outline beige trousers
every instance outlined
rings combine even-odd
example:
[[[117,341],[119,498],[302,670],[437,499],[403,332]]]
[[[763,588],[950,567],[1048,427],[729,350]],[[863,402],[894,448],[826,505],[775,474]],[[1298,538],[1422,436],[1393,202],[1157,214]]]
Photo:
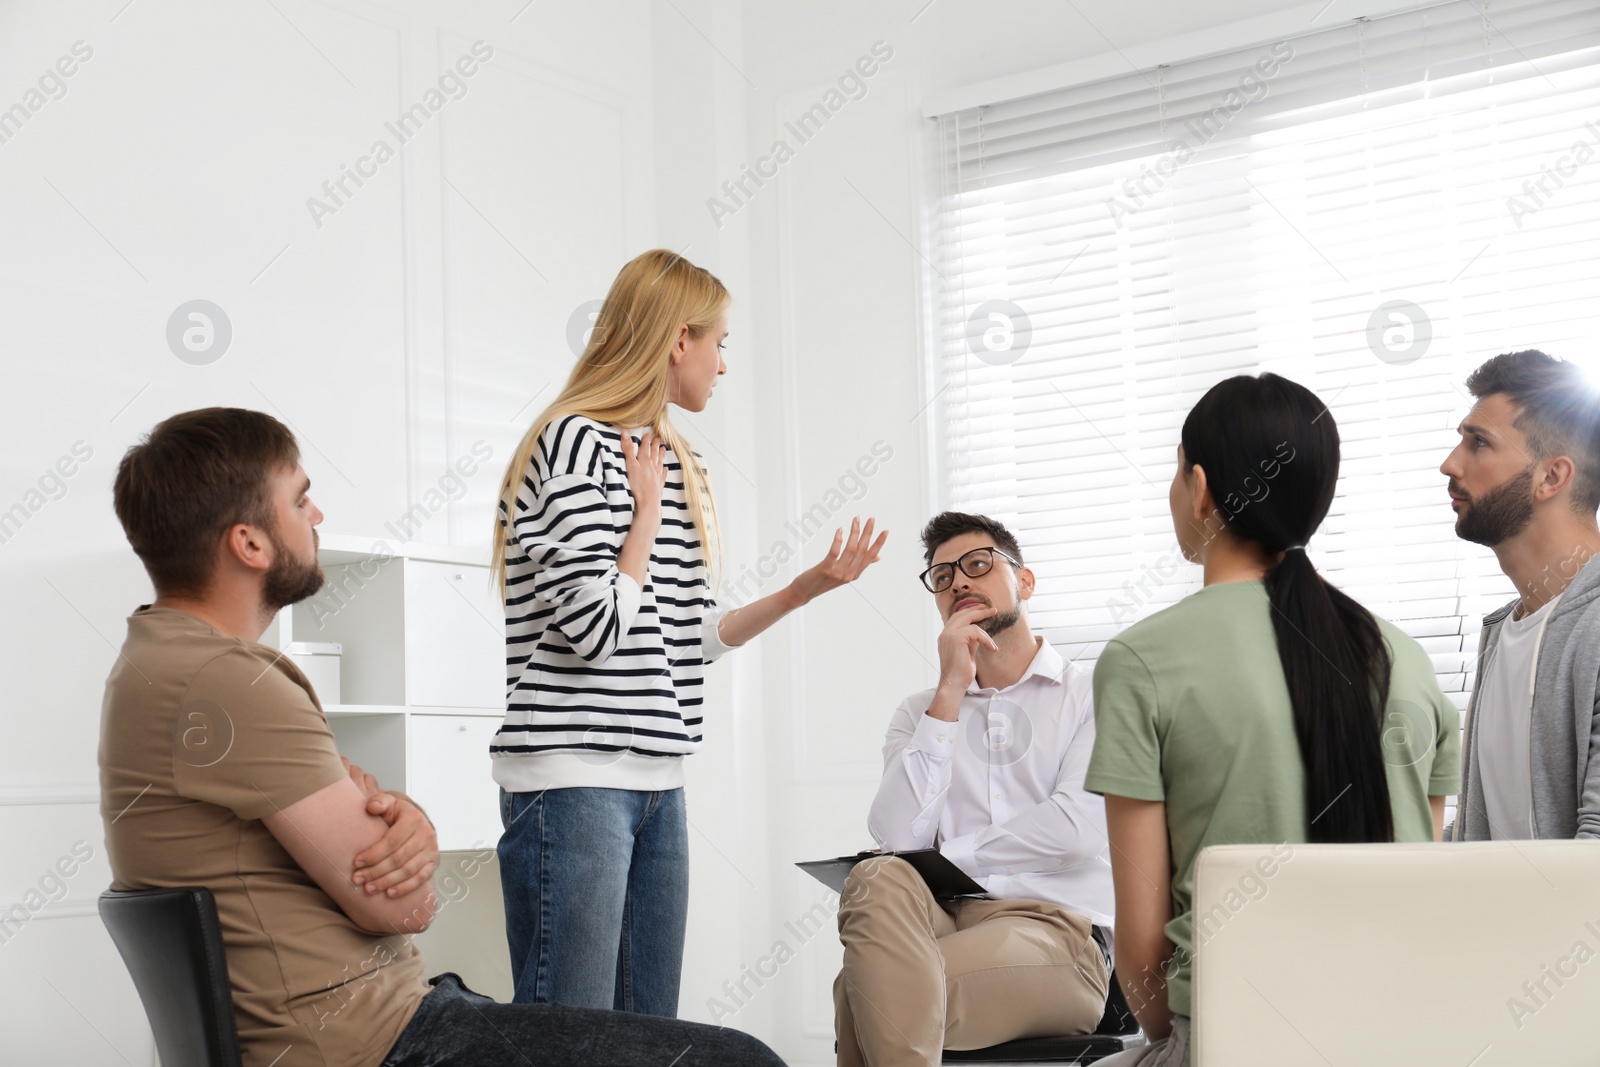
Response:
[[[837,916],[845,959],[834,988],[839,1067],[904,1067],[940,1064],[942,1050],[980,1048],[1018,1038],[1091,1032],[1103,1014],[1110,978],[1089,918],[1053,903],[1015,900],[971,900],[939,904],[911,865],[891,856],[857,863],[846,884]]]

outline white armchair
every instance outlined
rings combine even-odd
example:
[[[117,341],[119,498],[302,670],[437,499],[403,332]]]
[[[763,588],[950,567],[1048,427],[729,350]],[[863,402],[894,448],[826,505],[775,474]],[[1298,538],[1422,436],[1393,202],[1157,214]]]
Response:
[[[1195,1067],[1526,1067],[1600,1064],[1600,841],[1520,841],[1463,844],[1295,845],[1286,859],[1283,845],[1214,846],[1201,853],[1196,871],[1192,1062]]]

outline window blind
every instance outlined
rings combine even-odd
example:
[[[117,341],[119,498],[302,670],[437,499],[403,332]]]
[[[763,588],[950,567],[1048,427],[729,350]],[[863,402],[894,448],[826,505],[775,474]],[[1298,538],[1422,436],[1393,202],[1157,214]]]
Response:
[[[1118,630],[1200,588],[1200,570],[1178,555],[1167,503],[1182,419],[1211,384],[1234,374],[1276,371],[1317,391],[1338,423],[1344,450],[1338,495],[1309,552],[1327,578],[1424,644],[1446,692],[1464,707],[1481,615],[1514,595],[1489,550],[1457,540],[1439,466],[1458,438],[1453,428],[1471,405],[1464,378],[1488,356],[1528,347],[1584,362],[1600,347],[1600,113],[1600,10],[1589,0],[1498,0],[1492,3],[1453,2],[939,117],[936,128],[940,189],[931,217],[936,460],[945,506],[990,514],[1011,525],[1039,579],[1030,618],[1063,652],[1088,665]]]

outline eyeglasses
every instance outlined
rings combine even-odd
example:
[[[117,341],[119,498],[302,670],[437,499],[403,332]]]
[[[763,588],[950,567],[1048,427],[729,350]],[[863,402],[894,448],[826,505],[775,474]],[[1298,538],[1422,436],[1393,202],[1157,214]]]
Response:
[[[981,547],[968,551],[953,562],[944,562],[931,566],[918,577],[930,592],[937,594],[950,587],[954,577],[955,569],[958,565],[964,575],[973,578],[978,578],[988,573],[994,565],[994,556],[998,556],[1009,562],[1015,567],[1021,567],[1021,563],[1004,552],[995,547]]]

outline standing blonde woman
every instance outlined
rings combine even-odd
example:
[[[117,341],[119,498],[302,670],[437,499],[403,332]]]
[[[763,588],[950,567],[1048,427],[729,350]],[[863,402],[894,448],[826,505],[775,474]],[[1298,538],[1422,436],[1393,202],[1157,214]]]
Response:
[[[853,580],[877,558],[887,534],[873,538],[873,521],[837,532],[827,557],[778,592],[724,615],[711,597],[711,565],[719,556],[716,506],[704,467],[668,415],[668,405],[702,412],[725,365],[721,355],[731,297],[716,276],[669,251],[654,249],[623,266],[604,302],[590,339],[561,394],[531,425],[503,478],[494,544],[506,616],[508,691],[506,719],[491,747],[505,830],[498,846],[516,1000],[676,1016],[687,910],[688,861],[682,761],[702,745],[703,667],[818,595]]]

